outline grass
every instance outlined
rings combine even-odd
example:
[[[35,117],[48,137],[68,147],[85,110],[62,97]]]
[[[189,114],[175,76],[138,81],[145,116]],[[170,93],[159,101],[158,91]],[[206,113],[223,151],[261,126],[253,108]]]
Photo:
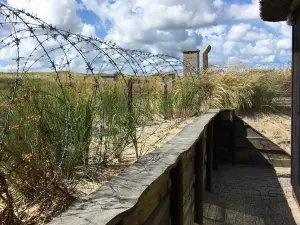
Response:
[[[68,83],[68,77],[67,73],[61,73],[63,87],[63,91],[56,82],[52,73],[28,73],[22,81],[18,89],[11,116],[4,141],[5,145],[3,157],[0,166],[0,171],[5,173],[11,189],[20,195],[24,202],[30,202],[34,199],[41,201],[40,193],[49,188],[53,191],[46,199],[52,203],[52,195],[64,195],[73,194],[75,180],[90,179],[87,168],[98,168],[106,165],[117,158],[122,161],[122,152],[130,146],[134,146],[137,158],[143,153],[140,147],[145,138],[138,135],[138,131],[152,123],[159,118],[166,120],[180,119],[197,115],[209,108],[235,108],[239,113],[248,112],[260,112],[279,109],[273,100],[276,93],[290,91],[290,70],[277,70],[262,73],[245,71],[241,72],[231,70],[222,75],[209,72],[196,78],[188,76],[176,78],[167,84],[156,77],[150,77],[146,83],[144,78],[133,83],[131,100],[128,88],[129,76],[114,82],[106,82],[100,79],[99,89],[95,90],[93,77],[89,77],[83,74],[74,74],[70,87]],[[7,112],[9,99],[14,81],[14,74],[0,74],[0,128],[3,127]]]

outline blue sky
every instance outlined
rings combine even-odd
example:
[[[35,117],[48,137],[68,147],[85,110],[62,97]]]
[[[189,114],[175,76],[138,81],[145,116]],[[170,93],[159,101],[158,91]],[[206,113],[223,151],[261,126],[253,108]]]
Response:
[[[212,47],[209,58],[210,64],[223,66],[230,64],[240,64],[257,67],[264,66],[276,66],[287,64],[291,59],[291,27],[287,25],[285,21],[278,23],[268,23],[261,20],[259,16],[259,0],[253,0],[174,0],[47,0],[7,0],[7,4],[24,9],[29,12],[37,13],[42,19],[63,29],[70,29],[76,32],[106,40],[114,41],[122,47],[142,50],[154,53],[163,53],[181,57],[183,49],[200,49],[202,52],[209,43]]]

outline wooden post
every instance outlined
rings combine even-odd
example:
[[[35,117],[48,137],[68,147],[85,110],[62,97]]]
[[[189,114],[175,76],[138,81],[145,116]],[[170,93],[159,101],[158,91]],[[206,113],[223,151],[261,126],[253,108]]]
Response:
[[[120,220],[120,221],[115,224],[117,225],[124,225],[124,224],[123,220]]]
[[[213,138],[214,142],[213,149],[213,168],[214,170],[218,170],[218,146],[219,144],[217,138],[218,126],[217,128],[218,123],[218,119],[220,115],[220,114],[216,116],[213,123]]]
[[[235,166],[236,164],[236,149],[235,145],[236,133],[236,119],[235,110],[232,110],[230,114],[231,126],[231,136],[230,147],[232,154],[232,165]]]
[[[168,87],[167,82],[164,81],[164,106],[166,110],[165,111],[164,119],[168,119],[169,115],[169,111],[168,98]]]
[[[134,123],[133,106],[133,96],[132,92],[133,88],[133,84],[132,79],[130,79],[128,80],[127,89],[127,103],[128,111],[129,129],[130,129],[129,132],[131,138],[135,149],[136,157],[138,160],[139,156],[137,144],[136,133],[136,128]]]
[[[202,131],[204,132],[201,138],[195,147],[195,222],[199,224],[203,224],[203,203],[204,183],[204,152],[206,148],[206,136],[206,130]]]
[[[207,154],[206,171],[206,190],[211,192],[212,180],[212,162],[213,144],[213,121],[208,125],[207,134],[207,143],[206,148]]]
[[[183,163],[181,158],[178,162],[176,167],[171,170],[171,200],[170,198],[171,204],[171,225],[183,225],[184,221],[183,202]]]
[[[133,85],[132,83],[132,79],[130,79],[129,81],[128,79],[127,90],[127,99],[128,109],[129,119],[132,120],[129,118],[132,118],[132,99],[133,101],[132,96],[132,89]]]
[[[210,52],[211,48],[211,47],[209,44],[203,53],[203,70],[205,71],[207,70],[209,65],[208,64],[208,53]]]
[[[292,28],[292,122],[291,150],[291,182],[298,202],[300,202],[300,142],[299,138],[300,134],[300,62],[300,21],[300,10],[298,7],[294,12],[294,24]]]

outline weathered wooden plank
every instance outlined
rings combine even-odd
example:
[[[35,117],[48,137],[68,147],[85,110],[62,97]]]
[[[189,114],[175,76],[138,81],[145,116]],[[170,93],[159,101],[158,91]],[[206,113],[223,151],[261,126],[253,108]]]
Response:
[[[167,191],[168,191],[169,175],[167,174],[162,174],[159,178],[152,183],[142,194],[140,197],[140,199],[136,206],[139,208],[150,200],[154,198],[152,197],[158,197],[156,196],[164,197]]]
[[[183,213],[185,219],[189,213],[190,214],[192,210],[193,206],[195,202],[195,190],[194,192],[190,192],[189,197],[188,197],[186,202],[184,204],[184,208]]]
[[[204,158],[205,142],[205,138],[202,137],[200,141],[197,144],[195,148],[195,222],[202,224],[203,222],[203,201],[204,183],[203,185],[204,177]]]
[[[213,137],[214,141],[213,150],[213,168],[214,170],[218,170],[219,156],[218,152],[219,150],[220,145],[218,137],[219,136],[218,131],[219,133],[219,128],[218,124],[220,119],[219,116],[220,115],[217,115],[214,120],[213,125]]]
[[[230,141],[230,148],[232,156],[232,165],[235,166],[236,164],[236,119],[235,110],[232,110],[231,113],[231,129],[230,136],[231,134]]]
[[[176,167],[171,170],[171,224],[174,225],[182,225],[184,220],[183,213],[183,162],[181,158],[178,162]]]
[[[190,201],[188,205],[186,205],[186,210],[184,216],[185,214],[184,220],[184,224],[190,225],[194,225],[195,215],[195,203],[194,201]],[[195,196],[194,195],[189,199],[193,200]]]
[[[141,195],[140,199],[141,199],[137,204],[135,208],[135,209],[130,216],[126,217],[125,217],[123,221],[124,225],[137,224],[143,224],[152,213],[159,204],[162,198],[163,199],[168,193],[168,186],[169,176],[166,174],[164,174],[159,178],[151,185],[147,188],[145,192]]]
[[[191,185],[189,184],[194,182],[194,160],[193,160],[184,168],[183,179],[183,190],[185,193],[185,190]]]
[[[154,189],[153,187],[153,192],[148,191],[146,196],[144,195],[141,196],[141,200],[137,205],[135,211],[129,216],[125,218],[124,219],[124,225],[139,224],[144,224],[145,222],[154,211],[160,203],[165,197],[169,195],[168,188],[168,179],[162,179],[166,177],[169,178],[167,176],[163,176],[163,177],[154,183],[156,184],[151,186],[155,187]]]
[[[170,215],[170,197],[168,194],[160,203],[159,205],[145,223],[144,225],[155,225],[159,224],[164,225],[164,224],[169,225]]]
[[[185,203],[187,199],[190,194],[191,191],[194,191],[194,180],[192,180],[192,182],[191,180],[187,186],[186,184],[186,187],[184,191],[183,201],[183,205]]]
[[[206,171],[206,189],[207,191],[211,191],[212,181],[212,174],[213,152],[213,121],[208,125],[207,132],[207,141],[206,150],[207,154]]]
[[[181,157],[181,158],[183,161],[183,167],[185,170],[185,167],[192,161],[190,160],[194,160],[195,148],[193,147],[188,151],[183,153]]]
[[[291,158],[292,158],[291,165],[291,180],[294,190],[300,189],[300,139],[299,141],[300,133],[300,62],[300,22],[299,24],[300,18],[300,11],[298,8],[295,14],[295,18],[296,22],[292,29],[292,43],[293,41],[292,50],[293,54],[292,59],[292,134],[291,141],[292,139]],[[298,199],[299,201],[299,194]],[[296,196],[297,198],[297,193]]]

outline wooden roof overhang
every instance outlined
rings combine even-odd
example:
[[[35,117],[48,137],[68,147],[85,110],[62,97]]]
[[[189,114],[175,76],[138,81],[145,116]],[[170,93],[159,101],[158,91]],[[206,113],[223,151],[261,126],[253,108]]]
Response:
[[[264,21],[273,22],[287,21],[289,25],[293,25],[293,12],[300,7],[300,0],[260,0],[260,16]]]

